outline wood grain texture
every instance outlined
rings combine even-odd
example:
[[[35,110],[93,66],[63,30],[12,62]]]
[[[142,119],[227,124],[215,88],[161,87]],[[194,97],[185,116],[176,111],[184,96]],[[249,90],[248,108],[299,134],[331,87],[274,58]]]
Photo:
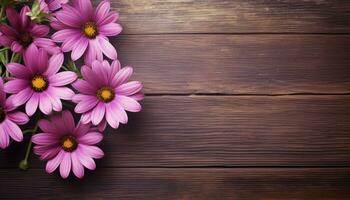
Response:
[[[215,93],[238,94],[280,94],[303,93],[350,93],[350,55],[350,37],[346,35],[224,35],[181,35],[131,36],[120,36],[112,43],[117,47],[121,61],[125,65],[129,64],[135,66],[135,78],[144,82],[145,92],[149,94],[188,93]]]
[[[0,199],[132,199],[227,200],[273,200],[277,199],[302,200],[346,200],[350,199],[350,38],[350,1],[337,0],[165,0],[111,0],[113,9],[119,11],[121,23],[124,29],[122,35],[112,39],[123,65],[129,64],[135,67],[135,79],[144,82],[146,95],[141,113],[130,114],[129,123],[116,130],[106,129],[105,138],[101,145],[106,154],[105,158],[97,161],[97,171],[87,172],[84,180],[78,180],[71,177],[67,180],[61,179],[57,173],[49,175],[44,172],[44,162],[40,162],[36,156],[31,155],[31,170],[26,172],[18,171],[17,164],[24,157],[25,143],[15,143],[8,149],[0,152]]]
[[[258,169],[254,168],[246,169],[211,169],[168,169],[152,168],[104,169],[100,168],[92,174],[88,174],[83,181],[73,179],[63,180],[56,176],[46,174],[43,170],[33,170],[29,173],[24,173],[18,170],[0,170],[0,188],[1,198],[8,199],[119,199],[158,200],[170,199],[191,200],[195,199],[208,200],[268,200],[272,199],[307,200],[313,199],[324,200],[334,199],[341,200],[348,200],[350,196],[349,190],[350,170],[337,168],[295,169],[286,168],[282,169]],[[102,180],[104,184],[100,184]]]
[[[120,13],[120,22],[124,28],[124,34],[187,33],[274,33],[284,32],[291,33],[329,33],[350,32],[350,2],[341,0],[284,0],[280,1],[260,0],[208,0],[204,1],[192,0],[112,0],[112,7]]]
[[[106,137],[102,145],[107,156],[98,165],[106,167],[155,167],[164,166],[168,167],[201,166],[337,166],[350,166],[350,124],[348,120],[350,116],[350,96],[294,96],[272,97],[260,96],[256,97],[210,96],[200,96],[182,97],[147,97],[143,103],[144,111],[131,116],[128,124],[117,130],[109,130],[105,132]],[[15,168],[20,159],[17,155],[23,156],[15,146],[1,155],[2,159],[0,166]],[[43,166],[35,156],[33,166]]]

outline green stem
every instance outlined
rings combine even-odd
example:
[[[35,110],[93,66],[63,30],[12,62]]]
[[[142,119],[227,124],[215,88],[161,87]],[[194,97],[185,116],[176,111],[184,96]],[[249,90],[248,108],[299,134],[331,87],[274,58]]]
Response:
[[[4,17],[3,15],[4,15],[5,8],[4,4],[2,7],[1,5],[0,14],[0,22],[2,22]]]
[[[1,49],[0,48],[0,52],[6,51],[10,49],[11,48],[5,47]]]
[[[28,129],[26,130],[25,130],[22,132],[23,134],[32,133],[34,132],[34,129]]]
[[[11,57],[10,62],[18,62],[18,64],[21,60],[21,56],[18,54],[14,52],[13,51]]]
[[[13,51],[10,59],[10,63],[11,62],[13,61],[15,57],[15,53]]]
[[[25,159],[27,161],[28,160],[32,145],[32,141],[30,140],[28,144],[26,153],[24,161]]]
[[[25,157],[20,163],[19,166],[19,168],[23,170],[27,170],[29,168],[29,164],[28,161],[29,157],[32,147],[32,138],[29,141],[26,152]],[[33,130],[32,128],[32,136],[37,132],[38,127],[38,123],[37,123],[34,128]]]
[[[70,71],[67,67],[63,66],[60,67],[62,68],[66,71]]]
[[[10,59],[10,63],[15,62],[20,62],[20,56],[14,52],[13,51]],[[6,68],[5,69],[5,77],[9,77],[10,75]]]

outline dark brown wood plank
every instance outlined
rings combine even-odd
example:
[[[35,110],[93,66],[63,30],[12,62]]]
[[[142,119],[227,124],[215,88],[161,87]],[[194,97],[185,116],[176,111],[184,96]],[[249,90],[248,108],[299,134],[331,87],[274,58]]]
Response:
[[[143,81],[145,86],[145,92],[149,94],[184,93],[216,93],[239,94],[279,94],[302,93],[350,93],[350,55],[350,36],[344,35],[222,35],[155,35],[147,36],[129,35],[119,37],[114,43],[118,50],[120,59],[124,65],[129,64],[135,67],[136,79]]]
[[[112,5],[114,9],[120,12],[120,22],[124,28],[124,33],[129,34],[172,33],[264,33],[286,32],[291,33],[327,33],[350,32],[350,2],[342,0],[313,0],[309,1],[297,0],[272,1],[266,0],[208,0],[204,1],[190,0],[113,0]]]
[[[152,167],[163,166],[167,167],[202,166],[350,166],[350,104],[350,96],[297,96],[270,97],[262,96],[244,96],[240,97],[228,96],[193,96],[187,97],[179,96],[147,97],[143,103],[144,108],[142,112],[131,116],[128,124],[117,130],[109,130],[105,132],[106,138],[101,146],[106,151],[106,157],[100,162],[100,166],[113,167]],[[15,168],[24,154],[15,146],[0,154],[0,167],[6,167]],[[33,168],[44,164],[39,162],[37,157],[33,157]]]
[[[342,169],[337,168],[323,169],[257,169],[253,168],[247,169],[152,169],[148,168],[134,169],[109,169],[98,168],[96,172],[87,175],[83,181],[72,179],[68,180],[63,180],[57,175],[48,175],[42,170],[31,170],[27,172],[23,172],[16,170],[0,170],[0,188],[1,198],[8,199],[119,199],[150,199],[154,200],[158,199],[209,200],[238,199],[242,200],[275,199],[289,199],[308,200],[313,199],[324,200],[328,199],[347,200],[350,198],[350,168]]]

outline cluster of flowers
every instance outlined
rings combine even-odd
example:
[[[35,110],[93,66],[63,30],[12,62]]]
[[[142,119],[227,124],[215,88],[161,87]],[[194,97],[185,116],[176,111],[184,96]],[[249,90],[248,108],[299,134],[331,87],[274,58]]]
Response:
[[[104,154],[102,150],[96,146],[103,138],[103,132],[108,125],[116,130],[120,123],[125,124],[129,120],[126,111],[138,112],[142,109],[138,101],[143,100],[142,85],[139,81],[129,81],[134,69],[130,67],[121,67],[117,57],[117,52],[107,37],[116,36],[122,31],[122,27],[117,23],[118,13],[110,10],[110,1],[102,0],[95,9],[90,0],[37,0],[33,1],[19,0],[1,0],[0,23],[0,64],[1,68],[0,89],[0,148],[4,149],[8,147],[12,141],[22,142],[24,133],[32,133],[25,159],[20,164],[20,168],[24,169],[28,168],[28,156],[33,142],[33,151],[43,160],[47,161],[45,170],[50,174],[58,168],[62,177],[67,178],[71,171],[79,178],[84,177],[84,167],[93,171],[96,166],[94,159],[102,158]],[[29,123],[29,117],[33,119],[34,129],[24,129],[22,125]],[[84,63],[80,68],[75,65],[76,61]],[[75,112],[68,111],[68,106],[73,106]],[[81,117],[76,124],[73,116]]]

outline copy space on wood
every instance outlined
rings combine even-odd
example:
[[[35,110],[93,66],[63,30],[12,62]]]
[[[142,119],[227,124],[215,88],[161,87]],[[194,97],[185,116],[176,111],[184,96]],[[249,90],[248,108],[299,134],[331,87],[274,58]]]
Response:
[[[309,93],[350,93],[350,87],[350,37],[346,35],[224,35],[153,35],[149,36],[127,35],[118,38],[112,42],[117,47],[121,61],[125,65],[135,66],[135,80],[143,81],[146,93],[160,94],[207,93],[243,94],[274,94]]]
[[[349,169],[336,168],[318,168],[314,169],[306,168],[293,169],[289,168],[277,169],[268,168],[260,169],[253,168],[245,169],[240,168],[222,169],[210,169],[212,168],[200,169],[196,168],[190,169],[176,168],[178,169],[152,168],[136,168],[108,169],[99,168],[93,173],[88,173],[83,181],[71,178],[67,180],[63,180],[59,178],[57,173],[50,175],[43,173],[43,170],[32,170],[31,173],[26,173],[16,170],[0,170],[0,189],[1,197],[5,199],[27,199],[28,196],[34,199],[53,199],[53,193],[55,198],[64,199],[136,199],[140,200],[147,199],[161,200],[166,199],[240,199],[244,200],[261,199],[288,199],[292,200],[297,199],[303,200],[318,199],[327,199],[348,200],[350,197],[348,184],[350,171]],[[35,177],[35,184],[33,184],[33,177]]]
[[[105,151],[106,157],[97,163],[99,167],[148,167],[224,166],[345,166],[350,164],[350,125],[348,121],[350,117],[350,97],[333,95],[329,96],[296,96],[269,97],[265,96],[245,96],[241,97],[227,96],[192,96],[188,97],[178,96],[148,97],[143,101],[143,112],[130,115],[129,123],[116,130],[109,129],[105,133],[105,138],[101,146]],[[16,145],[5,152],[1,152],[1,157],[7,162],[1,162],[0,166],[5,167],[15,168],[22,155]],[[32,167],[43,166],[36,157],[33,157]]]
[[[277,1],[255,0],[209,0],[203,1],[191,0],[112,0],[112,8],[120,12],[120,22],[124,28],[124,34],[150,34],[173,33],[274,33],[278,32],[291,33],[327,33],[350,32],[350,2],[341,0],[315,0],[309,1],[293,0]]]

